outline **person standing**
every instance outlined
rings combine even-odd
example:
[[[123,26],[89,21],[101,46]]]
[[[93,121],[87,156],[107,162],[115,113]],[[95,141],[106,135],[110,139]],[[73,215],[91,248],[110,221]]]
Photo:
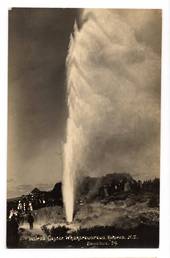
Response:
[[[16,248],[18,247],[19,239],[19,226],[18,219],[16,214],[14,214],[8,219],[7,224],[7,247],[10,248]]]
[[[32,214],[30,212],[28,215],[28,220],[27,218],[30,228],[31,231],[33,228],[34,218]]]

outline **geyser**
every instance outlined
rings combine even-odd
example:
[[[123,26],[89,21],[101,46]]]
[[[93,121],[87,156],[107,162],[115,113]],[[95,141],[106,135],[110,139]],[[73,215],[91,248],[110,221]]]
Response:
[[[143,171],[150,173],[159,173],[159,101],[160,97],[159,92],[160,84],[160,55],[153,42],[152,35],[146,33],[148,26],[153,26],[154,22],[159,14],[159,12],[151,10],[145,10],[141,11],[135,10],[89,9],[84,9],[81,13],[79,30],[75,22],[73,34],[70,39],[70,43],[66,62],[67,74],[67,93],[68,115],[66,137],[66,142],[64,148],[63,196],[67,221],[71,222],[73,219],[77,177],[85,171],[91,175],[101,175],[105,172],[112,171],[125,171],[134,173],[139,175],[143,175]],[[157,164],[154,160],[158,160]]]
[[[73,95],[73,91],[72,82],[70,82],[69,71],[72,67],[71,62],[72,57],[73,39],[72,34],[70,37],[70,41],[68,54],[66,62],[67,72],[67,81],[66,79],[67,84],[68,102],[67,100],[69,116],[67,120],[67,124],[66,133],[67,137],[66,139],[66,143],[64,147],[64,163],[63,184],[63,196],[65,209],[66,217],[67,222],[71,223],[73,219],[74,207],[75,183],[75,175],[76,171],[75,154],[76,142],[76,138],[78,135],[74,119],[74,111],[72,111],[72,107],[73,103],[71,101],[71,96]],[[75,36],[77,29],[76,23],[75,22],[74,31],[74,36]],[[76,95],[72,97],[75,99]]]

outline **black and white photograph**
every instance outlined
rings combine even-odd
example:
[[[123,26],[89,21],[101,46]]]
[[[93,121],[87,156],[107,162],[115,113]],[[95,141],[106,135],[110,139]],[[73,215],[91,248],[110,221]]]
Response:
[[[7,231],[6,242],[7,248],[159,248],[160,166],[161,77],[161,65],[162,13],[161,9],[71,8],[11,8],[8,12],[8,139],[7,184]]]

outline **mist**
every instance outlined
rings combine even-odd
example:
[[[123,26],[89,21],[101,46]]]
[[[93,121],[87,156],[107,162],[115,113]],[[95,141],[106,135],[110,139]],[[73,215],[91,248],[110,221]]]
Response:
[[[66,143],[64,147],[64,172],[63,176],[64,180],[64,198],[69,206],[70,214],[67,216],[72,220],[75,199],[76,183],[80,177],[85,175],[98,176],[109,173],[116,172],[127,172],[137,178],[152,178],[159,175],[159,151],[160,129],[160,50],[161,36],[160,29],[156,25],[160,23],[161,13],[156,10],[133,10],[85,9],[80,13],[79,27],[75,21],[74,29],[70,39],[70,42],[66,64],[67,72],[67,94],[68,114],[66,139]]]

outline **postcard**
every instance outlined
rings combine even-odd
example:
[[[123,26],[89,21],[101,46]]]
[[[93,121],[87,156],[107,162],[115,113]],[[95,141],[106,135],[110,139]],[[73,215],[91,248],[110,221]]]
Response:
[[[159,200],[160,178],[160,111],[161,89],[161,59],[162,11],[158,9],[121,9],[107,8],[94,9],[86,8],[82,9],[66,8],[10,8],[9,13],[9,37],[8,46],[9,50],[8,77],[8,159],[7,226],[7,248],[159,248]]]

